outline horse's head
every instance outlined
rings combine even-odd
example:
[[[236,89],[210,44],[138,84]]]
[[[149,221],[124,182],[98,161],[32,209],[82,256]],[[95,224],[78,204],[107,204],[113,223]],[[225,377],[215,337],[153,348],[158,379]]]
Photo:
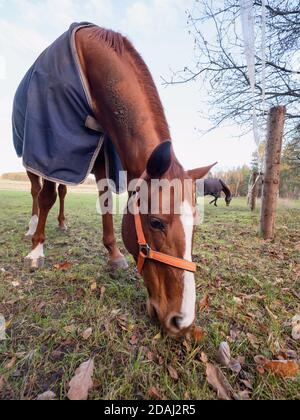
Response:
[[[193,324],[195,319],[196,293],[195,280],[192,259],[193,238],[196,214],[195,185],[192,181],[204,177],[211,167],[197,169],[186,173],[176,159],[170,142],[164,142],[156,148],[150,157],[138,197],[131,195],[123,221],[123,238],[126,248],[134,257],[137,262],[149,293],[148,306],[149,315],[156,317],[165,331],[171,336],[176,337],[185,334]],[[134,216],[132,213],[132,206],[137,209],[137,198],[139,202],[139,209]],[[138,242],[146,242],[147,246],[139,246]]]
[[[231,203],[232,199],[232,196],[229,196],[225,198],[225,200],[227,207],[229,207]]]

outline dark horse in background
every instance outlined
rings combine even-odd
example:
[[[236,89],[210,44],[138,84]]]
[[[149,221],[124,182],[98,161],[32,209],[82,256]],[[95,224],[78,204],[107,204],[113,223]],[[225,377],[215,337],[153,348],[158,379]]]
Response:
[[[214,198],[215,199],[210,202],[210,204],[214,204],[217,208],[217,202],[220,197],[221,199],[221,193],[224,192],[226,205],[229,206],[232,200],[232,195],[230,190],[226,184],[221,180],[219,179],[205,179],[204,184],[204,196],[213,196]]]

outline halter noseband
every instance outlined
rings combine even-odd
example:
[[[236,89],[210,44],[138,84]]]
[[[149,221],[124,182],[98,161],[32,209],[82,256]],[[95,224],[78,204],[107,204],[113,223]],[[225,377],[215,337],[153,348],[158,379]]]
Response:
[[[175,257],[162,253],[152,250],[150,246],[147,242],[143,230],[142,223],[138,205],[138,193],[134,200],[134,213],[135,227],[138,240],[139,249],[139,253],[137,267],[139,273],[142,274],[143,268],[146,260],[150,260],[154,261],[176,268],[194,273],[196,272],[196,264],[187,260]]]

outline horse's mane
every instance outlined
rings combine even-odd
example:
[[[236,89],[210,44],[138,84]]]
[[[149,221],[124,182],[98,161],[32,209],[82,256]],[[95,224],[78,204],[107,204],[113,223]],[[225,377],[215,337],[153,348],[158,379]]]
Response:
[[[103,28],[97,26],[93,26],[89,28],[89,38],[91,39],[95,39],[103,41],[107,46],[108,48],[112,48],[117,54],[122,55],[124,54],[125,48],[124,38],[121,34],[114,31]]]
[[[141,85],[144,89],[150,104],[151,109],[155,119],[160,135],[163,136],[162,140],[170,140],[170,133],[165,114],[158,92],[151,74],[143,59],[129,40],[121,34],[112,30],[108,30],[97,26],[90,27],[90,38],[101,40],[108,46],[106,47],[113,49],[119,56],[123,56],[126,51],[129,54],[133,60],[137,74],[138,79]]]
[[[225,192],[226,197],[231,197],[232,195],[230,190],[226,184],[220,179],[221,180],[219,180],[223,188],[224,194]]]

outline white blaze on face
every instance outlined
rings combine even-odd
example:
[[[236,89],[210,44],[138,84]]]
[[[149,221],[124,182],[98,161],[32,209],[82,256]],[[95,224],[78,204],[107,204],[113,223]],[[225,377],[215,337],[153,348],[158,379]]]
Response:
[[[195,317],[196,293],[195,278],[194,274],[190,272],[185,271],[183,275],[183,279],[184,283],[182,304],[181,309],[181,314],[183,320],[179,321],[180,328],[186,328],[192,325],[194,321]],[[185,238],[185,250],[184,259],[192,262],[192,245],[194,224],[194,220],[193,209],[188,201],[184,201],[182,205],[181,214],[181,220],[183,227]]]

